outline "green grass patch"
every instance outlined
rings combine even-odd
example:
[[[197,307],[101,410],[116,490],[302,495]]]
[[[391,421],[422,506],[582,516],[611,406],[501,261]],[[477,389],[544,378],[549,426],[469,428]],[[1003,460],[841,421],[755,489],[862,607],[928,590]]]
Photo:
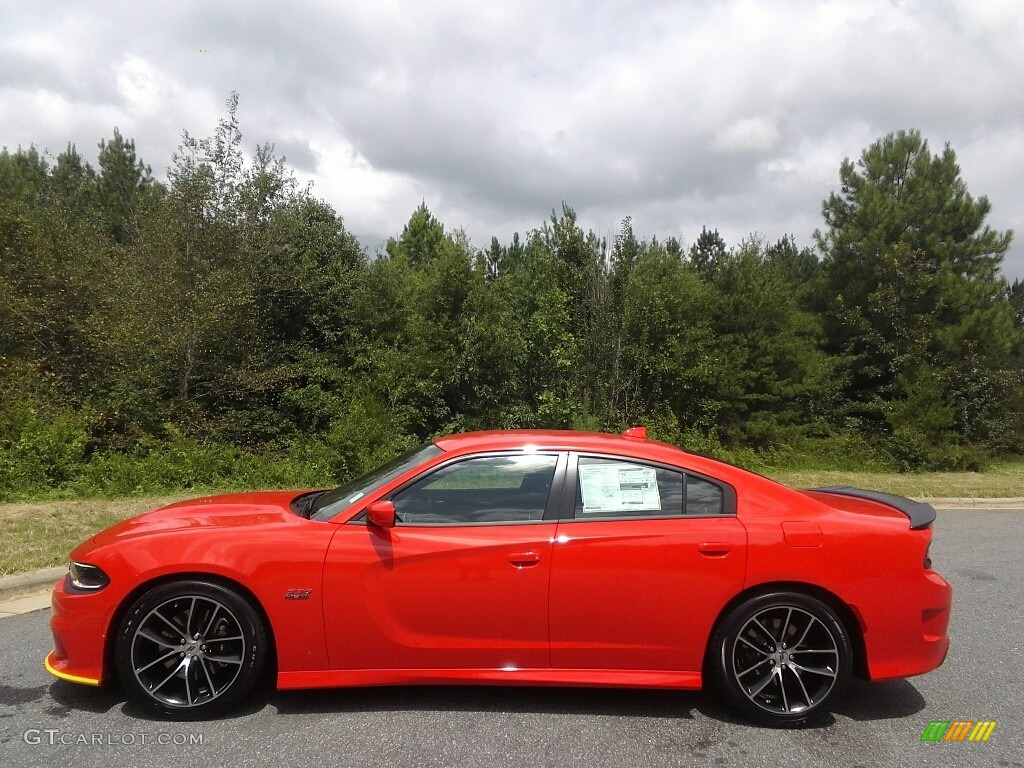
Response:
[[[66,564],[69,551],[103,529],[120,521],[191,495],[186,492],[172,495],[131,499],[30,502],[0,504],[0,535],[5,543],[0,553],[0,576]]]
[[[789,469],[767,468],[762,473],[781,483],[798,488],[838,485],[847,485],[883,491],[920,499],[937,498],[995,498],[1024,497],[1024,458],[995,463],[984,472],[933,472],[905,473],[862,471],[847,471],[831,469]]]

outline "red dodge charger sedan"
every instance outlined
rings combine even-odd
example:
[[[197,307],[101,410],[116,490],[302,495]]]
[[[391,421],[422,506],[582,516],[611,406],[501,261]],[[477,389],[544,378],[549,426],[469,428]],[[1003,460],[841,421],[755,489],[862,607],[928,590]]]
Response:
[[[747,718],[773,726],[803,724],[826,712],[853,673],[872,681],[921,674],[940,666],[947,652],[951,587],[930,565],[933,507],[897,496],[845,487],[796,491],[739,468],[651,440],[640,426],[620,436],[566,431],[508,431],[459,434],[435,440],[334,491],[229,494],[176,503],[115,525],[72,551],[69,575],[54,587],[51,625],[55,643],[45,665],[58,678],[94,686],[117,678],[132,698],[160,714],[206,717],[239,703],[264,674],[274,674],[279,689],[400,684],[512,684],[696,689],[711,685]]]

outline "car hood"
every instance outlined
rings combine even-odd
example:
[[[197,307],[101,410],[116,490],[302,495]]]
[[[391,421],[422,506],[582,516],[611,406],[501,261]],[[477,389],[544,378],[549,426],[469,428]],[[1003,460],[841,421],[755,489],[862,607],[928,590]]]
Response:
[[[290,509],[290,501],[299,495],[301,491],[271,491],[217,495],[177,502],[124,521],[102,531],[91,539],[93,543],[102,545],[127,537],[190,528],[209,528],[246,527],[280,522],[285,523],[297,521],[296,515]]]

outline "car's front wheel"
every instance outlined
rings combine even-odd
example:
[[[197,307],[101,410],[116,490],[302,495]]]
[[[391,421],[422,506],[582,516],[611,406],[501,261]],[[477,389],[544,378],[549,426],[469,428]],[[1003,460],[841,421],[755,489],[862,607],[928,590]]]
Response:
[[[772,593],[754,597],[735,607],[723,620],[712,641],[712,673],[717,684],[734,707],[751,720],[771,726],[795,726],[810,722],[823,715],[845,688],[851,673],[853,655],[849,635],[841,620],[830,607],[818,599],[800,593]]]
[[[189,580],[159,584],[141,595],[128,610],[121,622],[116,642],[116,661],[119,677],[131,698],[148,708],[164,714],[184,718],[207,717],[225,710],[235,704],[253,688],[265,666],[268,644],[264,622],[248,600],[232,590],[215,582]]]

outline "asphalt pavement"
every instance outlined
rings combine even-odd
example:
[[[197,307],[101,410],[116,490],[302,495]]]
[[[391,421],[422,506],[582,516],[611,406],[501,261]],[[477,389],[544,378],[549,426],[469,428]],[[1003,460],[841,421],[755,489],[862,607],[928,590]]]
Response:
[[[56,681],[43,670],[42,659],[51,648],[47,608],[0,620],[0,763],[14,768],[73,764],[81,767],[175,766],[385,766],[393,768],[524,766],[771,766],[991,766],[1024,768],[1022,649],[1024,633],[1024,511],[974,509],[940,512],[931,554],[936,568],[955,586],[951,650],[944,665],[927,676],[875,684],[854,683],[844,701],[818,726],[794,731],[757,728],[739,720],[709,695],[687,692],[479,687],[376,688],[313,692],[260,692],[240,711],[217,721],[185,723],[155,720],[125,701],[122,694]],[[993,720],[998,723],[987,742],[921,742],[921,736],[930,721]]]

